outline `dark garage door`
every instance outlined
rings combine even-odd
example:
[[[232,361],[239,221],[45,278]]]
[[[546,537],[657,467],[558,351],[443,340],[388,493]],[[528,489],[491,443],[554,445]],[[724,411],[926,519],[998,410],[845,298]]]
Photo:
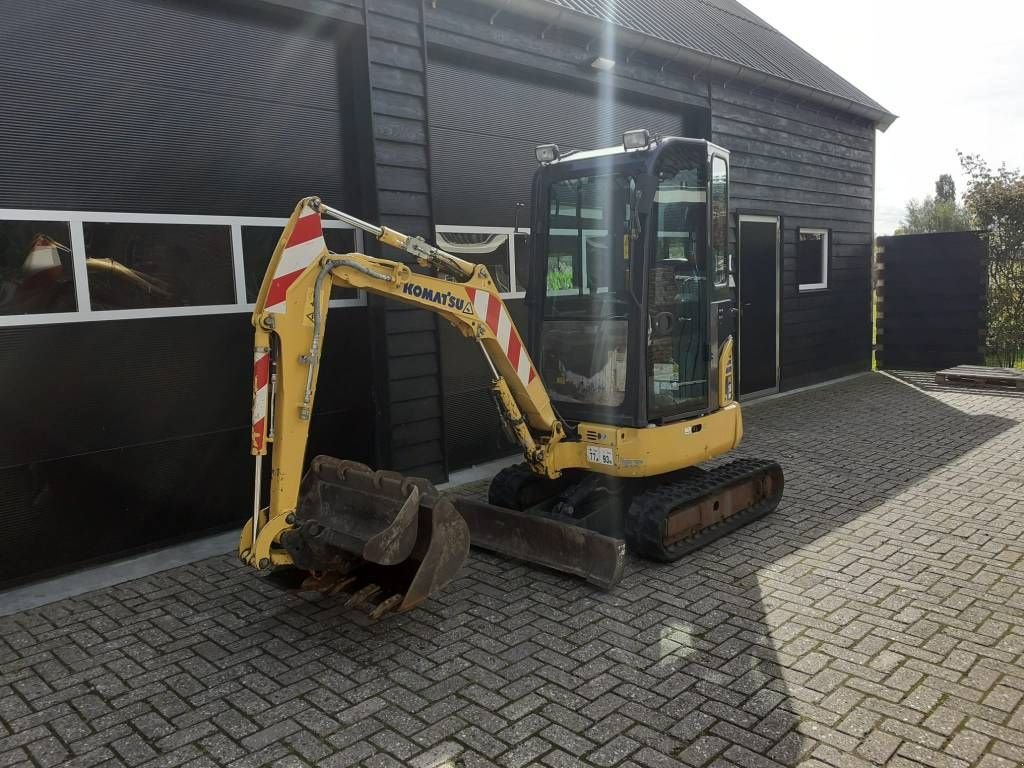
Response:
[[[0,43],[0,208],[287,217],[298,198],[314,192],[345,205],[345,130],[339,72],[363,36],[355,33],[349,46],[342,26],[295,13],[263,15],[240,3],[235,13],[190,2],[105,2],[40,0],[4,3]],[[0,582],[18,580],[213,529],[239,526],[250,508],[252,461],[248,454],[253,330],[244,310],[195,316],[143,317],[126,313],[114,320],[12,325],[0,329],[0,396],[0,433],[8,437],[0,449],[0,527],[6,539]],[[310,450],[367,459],[373,442],[370,391],[366,361],[366,310],[352,307],[332,313]],[[211,255],[168,236],[169,264],[189,264],[182,281],[201,286],[213,282]],[[0,220],[0,247],[9,240]]]
[[[602,106],[595,88],[543,79],[543,75],[498,71],[434,56],[428,69],[433,197],[435,222],[440,225],[475,227],[512,227],[517,203],[523,203],[518,224],[529,227],[530,184],[536,164],[534,153],[536,144],[554,142],[565,148],[587,149],[619,143],[624,130],[643,127],[667,135],[698,135],[703,113],[689,108],[617,94],[615,103]],[[504,437],[489,391],[489,372],[478,348],[442,323],[441,340],[448,462],[452,470],[513,453],[516,448]],[[513,316],[525,334],[526,312],[521,298],[507,299]],[[524,240],[517,237],[518,260],[522,268]]]

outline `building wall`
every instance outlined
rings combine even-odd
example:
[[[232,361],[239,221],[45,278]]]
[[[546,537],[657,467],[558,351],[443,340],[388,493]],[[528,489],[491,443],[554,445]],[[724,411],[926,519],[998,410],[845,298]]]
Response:
[[[67,222],[0,223],[3,292],[18,282],[28,238],[42,230],[94,258],[149,262],[143,271],[160,274],[189,306],[151,308],[144,297],[107,289],[91,270],[88,289],[66,271],[56,302],[69,313],[0,318],[0,525],[7,546],[0,567],[1,584],[208,531],[238,527],[251,509],[252,461],[249,457],[252,332],[243,289],[257,286],[263,269],[251,266],[235,286],[228,225],[163,225],[149,242],[138,240],[148,225],[138,225],[130,235],[101,237],[102,224],[83,223],[83,243],[71,242]],[[287,217],[299,197],[316,192],[344,208],[358,174],[349,161],[354,138],[349,81],[340,77],[366,58],[360,29],[333,18],[223,6],[120,1],[101,12],[85,0],[46,0],[5,6],[5,27],[0,33],[0,79],[6,86],[0,109],[0,209],[108,211],[141,215]],[[353,306],[332,312],[310,450],[371,461],[375,427],[371,403],[370,322],[366,307]],[[75,312],[76,288],[105,314]],[[322,79],[302,75],[312,67],[321,71]]]
[[[782,218],[781,326],[780,337],[780,388],[786,390],[869,369],[871,362],[870,307],[870,268],[874,197],[874,126],[854,116],[832,115],[779,101],[768,94],[751,93],[751,89],[711,84],[712,139],[731,151],[731,200],[734,227],[737,211],[778,215]],[[800,227],[827,229],[831,235],[828,289],[800,292],[796,272],[796,238]]]

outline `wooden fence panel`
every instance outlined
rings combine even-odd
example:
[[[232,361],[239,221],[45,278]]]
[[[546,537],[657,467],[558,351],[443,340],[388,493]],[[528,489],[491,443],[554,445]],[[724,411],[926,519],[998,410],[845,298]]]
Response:
[[[876,359],[880,368],[917,370],[935,370],[963,364],[980,364],[984,363],[985,317],[987,278],[987,249],[981,236],[974,231],[877,237],[875,266],[876,316]]]

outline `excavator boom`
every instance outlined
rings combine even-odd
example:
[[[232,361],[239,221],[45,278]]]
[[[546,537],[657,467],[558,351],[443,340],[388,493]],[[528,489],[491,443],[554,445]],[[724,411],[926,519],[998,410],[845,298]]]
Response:
[[[373,617],[413,608],[453,577],[467,556],[471,534],[475,544],[582,575],[608,587],[620,578],[625,551],[620,540],[486,504],[440,495],[428,481],[321,456],[302,474],[323,345],[330,289],[336,285],[363,290],[435,312],[481,348],[494,374],[492,388],[503,418],[520,445],[528,463],[539,475],[556,477],[562,472],[552,460],[552,449],[566,436],[535,367],[487,269],[388,228],[376,227],[307,197],[296,206],[273,255],[253,313],[255,337],[252,443],[256,464],[253,514],[241,535],[239,553],[244,563],[280,575],[294,569],[308,575],[304,586],[331,593],[345,592]],[[416,273],[405,263],[357,253],[331,254],[323,238],[321,214],[337,218],[414,257],[420,263],[454,279]],[[262,506],[262,458],[273,445],[268,507]]]

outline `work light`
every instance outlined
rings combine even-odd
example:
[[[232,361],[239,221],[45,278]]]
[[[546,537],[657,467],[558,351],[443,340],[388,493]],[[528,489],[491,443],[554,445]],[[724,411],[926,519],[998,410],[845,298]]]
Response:
[[[546,144],[536,146],[535,154],[537,161],[541,164],[548,164],[557,160],[560,156],[558,146],[554,144]]]
[[[623,145],[626,150],[644,149],[648,147],[652,140],[649,131],[644,129],[626,131],[623,135]]]

